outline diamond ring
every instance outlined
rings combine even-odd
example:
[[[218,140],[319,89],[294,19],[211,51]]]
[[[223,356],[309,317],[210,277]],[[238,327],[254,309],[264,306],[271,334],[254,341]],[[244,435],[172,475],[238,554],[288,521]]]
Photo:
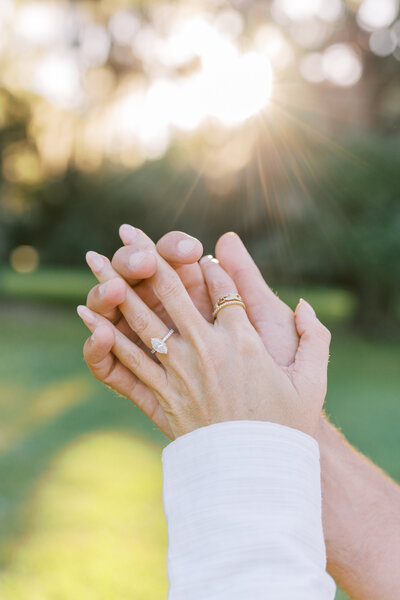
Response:
[[[169,339],[174,332],[173,328],[163,337],[165,338],[151,338],[152,349],[150,353],[154,354],[157,352],[161,354],[167,354],[168,350],[165,342]]]

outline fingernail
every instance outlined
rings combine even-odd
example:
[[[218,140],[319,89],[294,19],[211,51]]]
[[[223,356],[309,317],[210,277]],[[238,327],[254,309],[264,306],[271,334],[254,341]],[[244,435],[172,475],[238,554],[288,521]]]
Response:
[[[307,301],[302,298],[300,298],[300,300],[299,304],[301,304],[307,310],[312,314],[315,316],[316,316],[315,310],[313,308]]]
[[[100,297],[103,297],[107,289],[109,283],[110,283],[109,281],[104,283],[100,284],[98,289]]]
[[[180,254],[184,255],[190,253],[196,247],[197,243],[197,241],[193,238],[187,238],[179,241],[177,245],[178,250]]]
[[[97,330],[96,328],[95,330],[90,337],[92,343],[96,342],[96,338]]]
[[[91,251],[90,251],[86,253],[86,261],[89,266],[95,273],[99,273],[102,269],[104,265],[104,260],[101,255],[100,256],[97,252]]]
[[[139,251],[134,253],[130,255],[129,260],[128,258],[129,266],[133,269],[134,269],[140,265],[147,253],[143,251]]]
[[[96,323],[96,319],[91,312],[86,306],[80,305],[77,308],[77,313],[86,324],[94,324]]]
[[[201,264],[211,261],[213,258],[213,256],[211,255],[207,255],[203,257],[200,260],[200,264]]]
[[[119,232],[120,236],[124,244],[131,244],[136,236],[136,229],[132,226],[128,224],[124,224],[120,227]]]

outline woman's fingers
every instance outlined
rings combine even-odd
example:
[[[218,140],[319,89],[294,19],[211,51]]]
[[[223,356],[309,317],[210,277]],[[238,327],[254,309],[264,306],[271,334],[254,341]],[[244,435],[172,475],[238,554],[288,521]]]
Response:
[[[327,371],[329,359],[329,351],[331,335],[329,331],[318,319],[314,310],[308,302],[301,300],[298,305],[295,312],[295,320],[296,326],[300,339],[292,371],[292,378],[297,388],[302,388],[301,391],[305,394],[315,395],[315,391],[320,392],[318,395],[323,399],[326,393],[327,379]]]
[[[156,246],[158,252],[177,272],[184,286],[188,292],[195,306],[203,317],[208,321],[212,323],[212,308],[207,288],[201,268],[198,262],[203,253],[203,248],[200,241],[182,232],[177,231],[173,231],[168,233],[160,239]]]
[[[201,268],[205,279],[212,304],[214,307],[217,301],[225,296],[238,293],[236,286],[231,277],[226,273],[217,260],[210,256],[206,256],[200,262]],[[216,319],[225,325],[249,323],[246,313],[243,307],[238,304],[229,305],[219,311]]]
[[[226,233],[218,241],[216,247],[216,256],[224,270],[232,277],[246,305],[248,315],[251,322],[259,334],[266,348],[278,364],[282,366],[288,366],[293,363],[298,345],[298,336],[295,325],[292,310],[272,291],[264,280],[257,266],[237,234],[233,233]]]
[[[138,253],[135,258],[135,277],[132,277],[132,272],[129,272],[130,277],[123,277],[131,286],[136,285],[140,280],[149,278],[153,275],[156,269],[156,263],[153,252],[150,252],[145,250]],[[98,279],[102,282],[102,273],[106,273],[105,266],[107,262],[109,262],[107,258],[93,251],[89,251],[86,255],[86,259],[89,266]]]
[[[115,340],[113,329],[108,325],[100,325],[85,343],[83,352],[85,361],[94,377],[110,387],[119,394],[128,398],[152,420],[166,435],[172,439],[173,435],[165,415],[153,391],[140,382],[138,378],[114,356],[111,351]]]
[[[92,311],[85,306],[78,306],[77,311],[81,318],[92,333],[99,327],[103,325],[113,329],[114,341],[112,348],[112,352],[120,361],[125,366],[133,373],[147,386],[156,391],[163,389],[167,384],[165,372],[163,368],[155,362],[141,349],[127,338],[114,326],[105,318]]]
[[[130,330],[134,331],[148,348],[152,348],[152,338],[162,338],[168,333],[169,329],[165,324],[131,288],[123,280],[105,257],[102,257],[102,267],[100,271],[98,267],[94,273],[97,278],[103,282],[101,286],[94,292],[92,300],[97,298],[97,307],[99,304],[99,298],[103,289],[103,295],[108,291],[106,286],[115,285],[115,280],[119,278],[121,285],[125,285],[125,299],[119,306],[120,310],[124,316],[126,323],[124,327],[124,331],[126,337],[130,337]],[[156,355],[162,360],[160,354]]]
[[[157,252],[153,243],[144,233],[124,224],[120,229],[121,238],[127,246],[119,249],[113,257],[112,264],[119,271],[123,264],[126,270],[136,263],[136,253],[148,249],[152,250],[157,262],[157,269],[150,281],[154,292],[177,327],[180,333],[190,338],[198,335],[198,331],[205,323],[204,319],[194,305],[177,273]],[[125,270],[120,273],[125,277]]]
[[[184,233],[172,231],[168,233],[161,238],[156,246],[158,253],[175,269],[188,292],[195,306],[206,320],[211,321],[211,307],[207,289],[198,261],[202,254],[202,245],[200,241]],[[138,278],[137,266],[139,257],[131,258],[132,251],[137,251],[138,234],[131,235],[131,226],[123,225],[120,229],[121,238],[129,250],[117,251],[112,260],[115,270],[127,281],[131,283],[136,282]],[[150,308],[154,308],[160,303],[153,290],[150,282],[147,278],[137,286],[137,291]],[[143,234],[141,241],[140,251],[147,251],[154,250],[154,243]]]

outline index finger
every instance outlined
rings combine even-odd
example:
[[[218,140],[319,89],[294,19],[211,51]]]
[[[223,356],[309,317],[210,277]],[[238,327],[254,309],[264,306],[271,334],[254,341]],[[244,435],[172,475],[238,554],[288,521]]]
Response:
[[[195,329],[203,326],[206,322],[193,303],[181,280],[175,270],[160,256],[151,240],[143,232],[128,225],[123,225],[120,229],[121,237],[125,243],[129,242],[129,246],[119,249],[113,258],[112,264],[124,265],[128,267],[136,262],[136,253],[147,249],[152,251],[157,263],[157,270],[150,280],[153,291],[162,303],[165,309],[178,328],[181,334],[188,337],[193,337]]]

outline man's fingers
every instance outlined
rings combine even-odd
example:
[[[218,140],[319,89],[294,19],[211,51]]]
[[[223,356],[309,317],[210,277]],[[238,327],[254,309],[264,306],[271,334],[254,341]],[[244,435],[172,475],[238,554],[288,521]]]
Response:
[[[194,304],[205,319],[212,322],[211,303],[205,283],[202,270],[198,262],[202,256],[203,252],[203,246],[199,240],[182,232],[176,231],[168,233],[161,238],[156,246],[158,252],[177,272],[184,286],[192,299]]]
[[[113,268],[108,258],[90,250],[86,255],[86,260],[93,273],[100,283],[89,292],[87,300],[87,306],[92,310],[108,319],[111,323],[116,324],[120,331],[133,342],[137,342],[137,335],[129,326],[121,312],[120,305],[123,309],[127,294],[132,292],[124,280],[120,278],[118,274]]]
[[[88,295],[86,305],[92,310],[104,316],[111,322],[115,324],[120,320],[121,314],[118,307],[126,298],[126,285],[122,279],[118,278],[114,278],[101,284],[94,286],[90,291]]]
[[[153,259],[155,246],[152,240],[139,230],[135,230],[132,226],[125,224],[120,227],[120,236],[124,244],[113,256],[112,263],[115,270],[129,283],[136,286],[136,291],[151,309],[155,309],[163,320],[168,321],[168,317],[163,310],[159,311],[158,307],[162,308],[158,299],[154,292],[149,278],[155,273],[157,262],[151,263],[147,253],[150,253]],[[211,309],[207,290],[198,261],[202,254],[202,245],[198,240],[182,232],[170,232],[161,238],[156,247],[159,255],[171,266],[175,269],[197,308],[204,318],[210,320]],[[139,275],[143,277],[142,281],[138,283]]]
[[[92,372],[92,367],[96,372],[96,376],[103,381],[112,367],[112,359],[111,352],[115,339],[114,333],[111,327],[106,325],[98,327],[86,341],[83,350],[84,358]]]
[[[154,292],[177,327],[180,333],[189,337],[197,336],[199,328],[204,325],[204,319],[194,305],[177,273],[158,253],[153,243],[143,232],[128,225],[123,225],[120,229],[120,234],[126,246],[118,250],[111,261],[115,269],[125,278],[135,265],[138,253],[149,250],[153,253],[157,264],[157,268],[150,282]]]
[[[203,248],[201,242],[195,238],[179,231],[174,231],[166,234],[159,240],[156,246],[158,252],[174,269],[182,265],[192,265],[198,262],[203,254]]]
[[[128,249],[128,255],[120,251],[125,248],[120,248],[114,255],[111,262],[116,271],[131,285],[133,286],[141,280],[150,278],[156,271],[157,267],[157,263],[154,255],[155,245],[153,241],[141,231],[128,224],[123,224],[119,229],[119,234],[122,241]],[[134,256],[131,249],[135,249]],[[128,262],[124,259],[128,257]]]
[[[302,299],[298,305],[295,312],[295,320],[296,326],[300,339],[293,369],[293,375],[294,381],[297,387],[302,386],[305,393],[312,394],[317,390],[323,392],[322,397],[325,395],[327,384],[327,371],[329,359],[329,351],[331,336],[329,331],[318,319],[313,309],[309,303]]]

